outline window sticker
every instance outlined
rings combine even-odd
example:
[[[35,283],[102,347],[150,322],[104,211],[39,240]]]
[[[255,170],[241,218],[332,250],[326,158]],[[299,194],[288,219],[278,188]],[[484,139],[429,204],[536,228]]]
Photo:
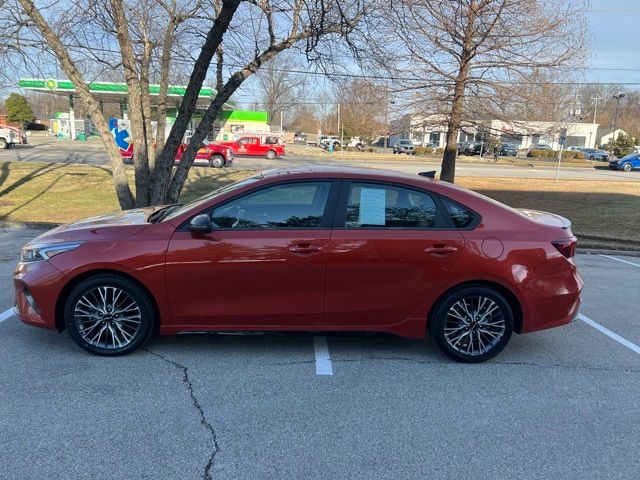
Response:
[[[360,193],[360,204],[359,219],[360,225],[376,225],[385,226],[385,205],[386,207],[385,196],[386,190],[378,188],[370,188],[362,187]]]

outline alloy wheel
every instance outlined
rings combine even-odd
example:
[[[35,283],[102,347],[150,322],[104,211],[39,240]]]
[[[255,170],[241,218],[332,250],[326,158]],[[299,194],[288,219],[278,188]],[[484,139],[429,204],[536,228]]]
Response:
[[[73,317],[78,333],[88,344],[99,348],[111,350],[120,349],[130,344],[136,337],[141,328],[142,316],[140,306],[127,292],[117,287],[109,286],[99,286],[88,291],[79,298],[74,307]]]
[[[505,334],[506,328],[504,313],[499,305],[490,298],[483,296],[467,296],[457,301],[447,311],[444,328],[444,337],[450,348],[464,355],[477,356],[487,353],[497,345]]]

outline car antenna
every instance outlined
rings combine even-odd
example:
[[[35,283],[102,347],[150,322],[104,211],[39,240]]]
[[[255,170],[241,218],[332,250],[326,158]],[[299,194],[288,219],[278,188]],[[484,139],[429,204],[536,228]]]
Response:
[[[436,170],[432,171],[419,172],[418,175],[428,178],[435,179],[435,178]]]

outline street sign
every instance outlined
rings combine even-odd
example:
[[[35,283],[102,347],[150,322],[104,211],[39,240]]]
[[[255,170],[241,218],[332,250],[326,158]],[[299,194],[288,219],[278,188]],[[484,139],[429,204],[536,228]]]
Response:
[[[560,134],[559,143],[562,145],[564,145],[566,141],[567,137],[567,128],[563,128],[560,130]]]

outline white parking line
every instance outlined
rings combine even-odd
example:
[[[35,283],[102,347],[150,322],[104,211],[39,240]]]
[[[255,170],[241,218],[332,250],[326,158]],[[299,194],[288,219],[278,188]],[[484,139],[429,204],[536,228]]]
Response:
[[[0,323],[6,320],[14,315],[13,307],[1,313],[0,314]]]
[[[333,375],[332,365],[329,353],[328,345],[326,337],[313,337],[316,361],[316,375]]]
[[[578,318],[611,338],[621,344],[638,354],[640,354],[640,347],[608,329],[600,324],[580,313],[578,316]]]
[[[635,263],[624,260],[619,259],[608,255],[603,254],[599,254],[599,256],[605,257],[610,259],[615,260],[619,262],[625,263],[636,267],[640,267],[640,264]]]

